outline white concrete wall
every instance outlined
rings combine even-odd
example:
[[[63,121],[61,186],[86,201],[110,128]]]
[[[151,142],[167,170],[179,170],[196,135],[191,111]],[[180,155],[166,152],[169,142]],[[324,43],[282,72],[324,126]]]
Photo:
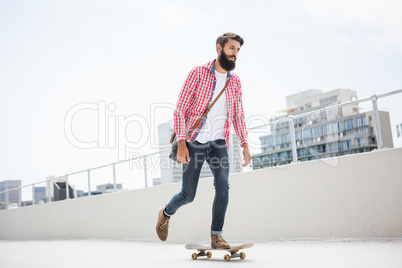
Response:
[[[224,235],[228,240],[266,240],[314,238],[318,239],[333,238],[402,238],[402,149],[398,148],[328,159],[326,163],[322,160],[293,164],[278,168],[260,170],[230,175],[230,201],[225,224]],[[0,239],[67,239],[100,238],[150,240],[158,240],[154,230],[158,212],[180,188],[180,183],[156,187],[65,201],[5,211],[0,211]],[[214,191],[211,178],[200,180],[197,198],[193,203],[181,208],[171,220],[169,241],[207,241],[209,237],[212,204]]]

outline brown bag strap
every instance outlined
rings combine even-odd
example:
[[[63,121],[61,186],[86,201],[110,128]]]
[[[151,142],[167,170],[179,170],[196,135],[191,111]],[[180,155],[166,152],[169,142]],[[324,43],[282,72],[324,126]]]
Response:
[[[226,89],[230,81],[230,78],[229,78],[226,83],[224,87],[218,95],[211,104],[207,108],[202,115],[195,123],[190,129],[187,133],[187,135],[193,131],[205,118],[206,116],[214,105],[224,92]],[[170,142],[172,144],[176,135],[175,131],[171,137]]]

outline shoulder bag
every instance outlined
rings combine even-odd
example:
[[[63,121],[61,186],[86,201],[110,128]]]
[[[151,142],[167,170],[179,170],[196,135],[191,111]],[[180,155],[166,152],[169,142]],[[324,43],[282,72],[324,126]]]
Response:
[[[226,83],[224,87],[219,94],[206,110],[204,112],[201,116],[194,124],[186,134],[186,139],[189,135],[204,119],[213,106],[224,92],[228,85],[230,81],[230,77]],[[172,145],[171,151],[169,157],[171,159],[174,161],[179,162],[177,158],[177,156],[178,144],[176,138],[176,134],[174,131],[171,137],[170,142]]]

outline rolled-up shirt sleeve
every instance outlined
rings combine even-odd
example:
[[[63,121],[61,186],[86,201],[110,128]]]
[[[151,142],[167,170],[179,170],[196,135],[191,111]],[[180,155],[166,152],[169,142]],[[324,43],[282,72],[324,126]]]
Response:
[[[177,101],[176,108],[174,111],[174,129],[176,133],[176,140],[178,141],[182,140],[186,140],[186,133],[187,129],[186,124],[186,113],[194,96],[195,91],[197,86],[198,76],[197,71],[194,67],[189,73],[185,81],[184,82]]]
[[[239,141],[240,145],[241,146],[243,146],[246,142],[247,144],[247,138],[248,134],[245,121],[245,114],[243,109],[242,98],[242,92],[241,87],[240,80],[237,81],[238,85],[238,92],[237,97],[235,103],[234,115],[233,122],[233,126]]]

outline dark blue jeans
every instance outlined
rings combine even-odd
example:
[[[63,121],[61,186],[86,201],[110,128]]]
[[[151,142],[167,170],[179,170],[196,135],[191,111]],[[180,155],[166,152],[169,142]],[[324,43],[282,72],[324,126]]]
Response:
[[[229,199],[229,183],[228,179],[229,173],[229,160],[225,140],[221,139],[202,144],[196,141],[194,142],[186,143],[189,151],[190,162],[187,164],[183,164],[182,183],[182,188],[180,192],[174,196],[165,208],[165,213],[170,216],[174,215],[178,209],[182,206],[192,202],[195,198],[201,170],[204,161],[207,161],[214,177],[215,197],[213,202],[212,215],[211,234],[221,234],[223,229],[224,221]]]

